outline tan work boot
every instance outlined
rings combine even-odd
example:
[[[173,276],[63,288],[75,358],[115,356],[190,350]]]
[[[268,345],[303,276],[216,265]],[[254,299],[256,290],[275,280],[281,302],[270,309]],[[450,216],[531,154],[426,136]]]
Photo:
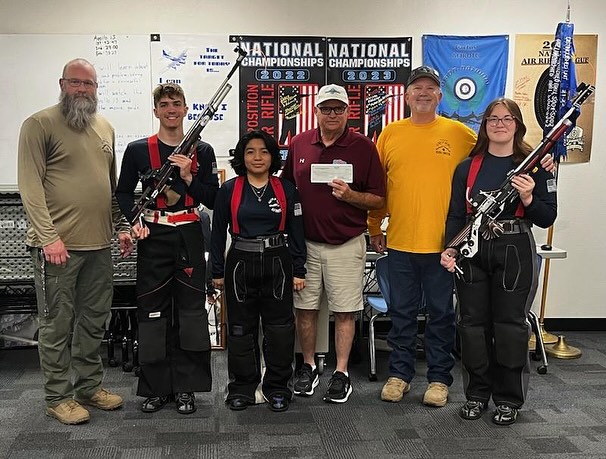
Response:
[[[74,400],[67,400],[53,407],[46,407],[46,415],[55,418],[64,424],[72,425],[87,422],[90,418],[89,412],[77,402]]]
[[[118,395],[111,393],[105,389],[101,388],[89,399],[75,399],[81,404],[93,406],[99,409],[106,410],[113,410],[121,407],[123,403],[123,399]]]
[[[410,388],[410,384],[403,380],[399,378],[395,377],[389,377],[387,381],[383,387],[381,393],[381,399],[384,401],[393,402],[397,402],[401,401],[405,393],[409,392]]]
[[[431,382],[428,386],[423,398],[423,404],[429,406],[442,407],[447,404],[449,390],[447,385],[437,382]]]

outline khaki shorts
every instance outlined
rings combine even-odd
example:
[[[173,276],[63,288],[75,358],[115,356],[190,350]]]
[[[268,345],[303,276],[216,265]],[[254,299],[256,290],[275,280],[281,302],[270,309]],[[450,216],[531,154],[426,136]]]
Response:
[[[327,300],[329,310],[333,312],[356,312],[363,309],[363,279],[365,267],[366,242],[363,234],[340,245],[334,245],[306,240],[307,250],[305,289],[294,294],[294,302],[295,308],[309,310],[319,310]]]

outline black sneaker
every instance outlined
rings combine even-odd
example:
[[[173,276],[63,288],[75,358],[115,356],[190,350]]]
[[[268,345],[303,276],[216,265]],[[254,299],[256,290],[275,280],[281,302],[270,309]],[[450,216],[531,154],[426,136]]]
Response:
[[[145,399],[141,406],[141,411],[147,413],[151,413],[156,412],[163,408],[167,404],[169,400],[169,396],[165,396],[161,397],[150,397]]]
[[[518,411],[516,408],[513,408],[506,405],[498,405],[493,415],[493,423],[499,425],[510,425],[516,422]]]
[[[317,368],[312,370],[311,364],[304,363],[300,370],[298,378],[294,385],[294,389],[293,391],[295,395],[304,396],[310,396],[314,394],[314,390],[319,383],[319,377],[318,373]]]
[[[469,420],[475,420],[480,418],[487,407],[487,403],[483,402],[468,400],[461,408],[459,412],[460,416],[464,419]]]
[[[350,378],[340,371],[335,371],[328,383],[328,389],[323,398],[324,401],[330,403],[345,403],[352,392],[352,387],[350,382]]]
[[[264,398],[267,403],[270,410],[276,412],[282,412],[288,410],[289,404],[289,400],[282,394],[277,394],[267,397],[264,394]]]
[[[192,392],[185,393],[184,391],[180,393],[176,393],[175,397],[177,412],[181,414],[190,414],[195,412],[196,410],[194,393]]]

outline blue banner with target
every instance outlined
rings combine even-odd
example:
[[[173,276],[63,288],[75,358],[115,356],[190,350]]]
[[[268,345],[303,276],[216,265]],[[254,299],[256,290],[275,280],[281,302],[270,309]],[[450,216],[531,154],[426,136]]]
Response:
[[[477,132],[479,128],[486,106],[494,99],[504,96],[507,74],[509,39],[508,35],[486,36],[462,36],[422,35],[423,64],[431,66],[439,72],[441,79],[443,96],[438,108],[439,113],[446,117],[459,120]]]

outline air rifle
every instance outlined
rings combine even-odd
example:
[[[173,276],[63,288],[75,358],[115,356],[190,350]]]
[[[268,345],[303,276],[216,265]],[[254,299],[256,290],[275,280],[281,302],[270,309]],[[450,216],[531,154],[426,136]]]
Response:
[[[181,154],[191,158],[196,147],[196,144],[200,137],[201,132],[213,117],[232,87],[228,82],[247,54],[245,51],[238,47],[234,51],[238,53],[236,61],[228,74],[204,109],[199,115],[182,140],[175,148],[172,154]],[[153,170],[141,177],[142,183],[150,183],[144,190],[141,196],[131,211],[134,215],[131,224],[141,223],[140,217],[145,209],[155,200],[157,196],[168,188],[178,173],[178,166],[173,166],[168,159],[159,169]]]
[[[594,86],[581,83],[577,89],[577,94],[571,102],[570,108],[526,158],[514,169],[510,171],[505,179],[497,190],[487,192],[481,191],[469,201],[472,209],[472,217],[465,226],[446,246],[457,249],[461,257],[470,258],[477,254],[479,235],[491,234],[497,237],[503,233],[504,229],[496,220],[506,206],[518,196],[516,189],[512,186],[512,178],[519,175],[529,173],[539,166],[540,162],[556,143],[568,130],[572,126],[580,111],[580,107],[591,95],[595,90]],[[455,267],[458,274],[462,273],[460,267]]]

